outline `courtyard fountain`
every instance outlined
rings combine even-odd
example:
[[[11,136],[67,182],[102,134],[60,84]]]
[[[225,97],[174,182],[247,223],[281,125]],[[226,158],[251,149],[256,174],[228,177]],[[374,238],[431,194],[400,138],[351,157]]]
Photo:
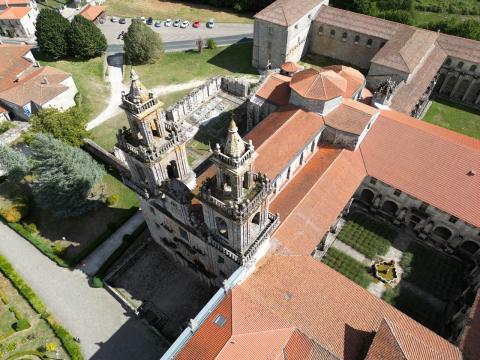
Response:
[[[397,268],[395,263],[396,262],[392,260],[388,261],[381,259],[373,263],[373,268],[375,277],[379,280],[389,285],[395,285],[398,281],[399,277],[397,273]]]

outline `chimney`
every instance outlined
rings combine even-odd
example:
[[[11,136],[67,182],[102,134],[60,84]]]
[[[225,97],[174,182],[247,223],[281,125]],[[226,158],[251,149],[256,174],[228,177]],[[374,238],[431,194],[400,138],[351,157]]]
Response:
[[[46,85],[48,85],[49,81],[48,83],[48,80],[46,76],[43,76],[41,83],[41,84]]]

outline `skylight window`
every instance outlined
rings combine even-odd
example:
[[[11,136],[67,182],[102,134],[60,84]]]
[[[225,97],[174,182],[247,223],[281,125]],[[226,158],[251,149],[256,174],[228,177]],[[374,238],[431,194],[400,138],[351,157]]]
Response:
[[[224,326],[227,320],[223,315],[219,314],[215,319],[213,322],[217,325],[217,326],[222,327]]]

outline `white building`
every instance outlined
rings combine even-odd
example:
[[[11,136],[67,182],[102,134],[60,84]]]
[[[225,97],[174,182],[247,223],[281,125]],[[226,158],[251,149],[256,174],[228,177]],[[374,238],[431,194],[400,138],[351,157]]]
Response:
[[[0,35],[15,37],[22,37],[33,38],[35,35],[35,25],[38,14],[38,10],[36,7],[24,6],[7,6],[4,10],[0,10]]]

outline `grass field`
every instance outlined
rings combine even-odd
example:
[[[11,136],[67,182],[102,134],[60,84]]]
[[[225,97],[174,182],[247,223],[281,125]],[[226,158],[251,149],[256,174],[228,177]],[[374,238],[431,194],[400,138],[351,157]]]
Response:
[[[160,85],[165,85],[185,83],[192,80],[199,79],[206,79],[213,76],[220,75],[253,75],[258,76],[258,72],[251,66],[252,52],[252,44],[242,44],[216,48],[212,50],[208,49],[199,54],[195,51],[164,53],[159,60],[152,64],[137,66],[135,68],[142,82],[148,87],[153,88]],[[128,65],[125,72],[127,82],[129,81],[128,76],[130,69]]]
[[[40,8],[44,7],[53,9],[62,7],[70,2],[70,0],[39,0],[37,2]]]
[[[463,271],[463,267],[461,263],[452,258],[445,255],[438,251],[427,246],[412,242],[406,252],[413,254],[413,258],[410,264],[411,269],[408,274],[404,274],[403,279],[417,286],[423,290],[444,301],[448,300]]]
[[[372,281],[372,277],[368,274],[367,269],[365,266],[351,257],[334,248],[331,247],[325,256],[322,261],[327,265],[332,268],[339,272],[362,287],[367,288]]]
[[[107,105],[108,98],[110,93],[109,86],[103,79],[103,57],[98,57],[87,61],[73,60],[61,60],[55,61],[42,59],[42,56],[35,55],[42,65],[46,65],[57,68],[72,74],[72,75],[82,99],[82,107],[85,111],[89,119],[98,115]]]
[[[175,18],[179,18],[192,21],[199,20],[203,23],[212,18],[217,22],[240,23],[253,23],[252,15],[247,14],[235,13],[206,5],[196,4],[185,2],[178,2],[158,0],[134,0],[130,1],[120,0],[107,0],[105,4],[107,7],[107,14],[128,17],[151,16],[157,19]]]
[[[338,239],[355,249],[369,258],[373,260],[376,256],[385,254],[397,235],[395,231],[388,226],[378,221],[374,220],[363,214],[352,214],[350,218],[344,226],[338,235]]]
[[[428,122],[475,138],[480,139],[480,112],[464,106],[445,100],[435,100],[426,114],[423,120]]]

